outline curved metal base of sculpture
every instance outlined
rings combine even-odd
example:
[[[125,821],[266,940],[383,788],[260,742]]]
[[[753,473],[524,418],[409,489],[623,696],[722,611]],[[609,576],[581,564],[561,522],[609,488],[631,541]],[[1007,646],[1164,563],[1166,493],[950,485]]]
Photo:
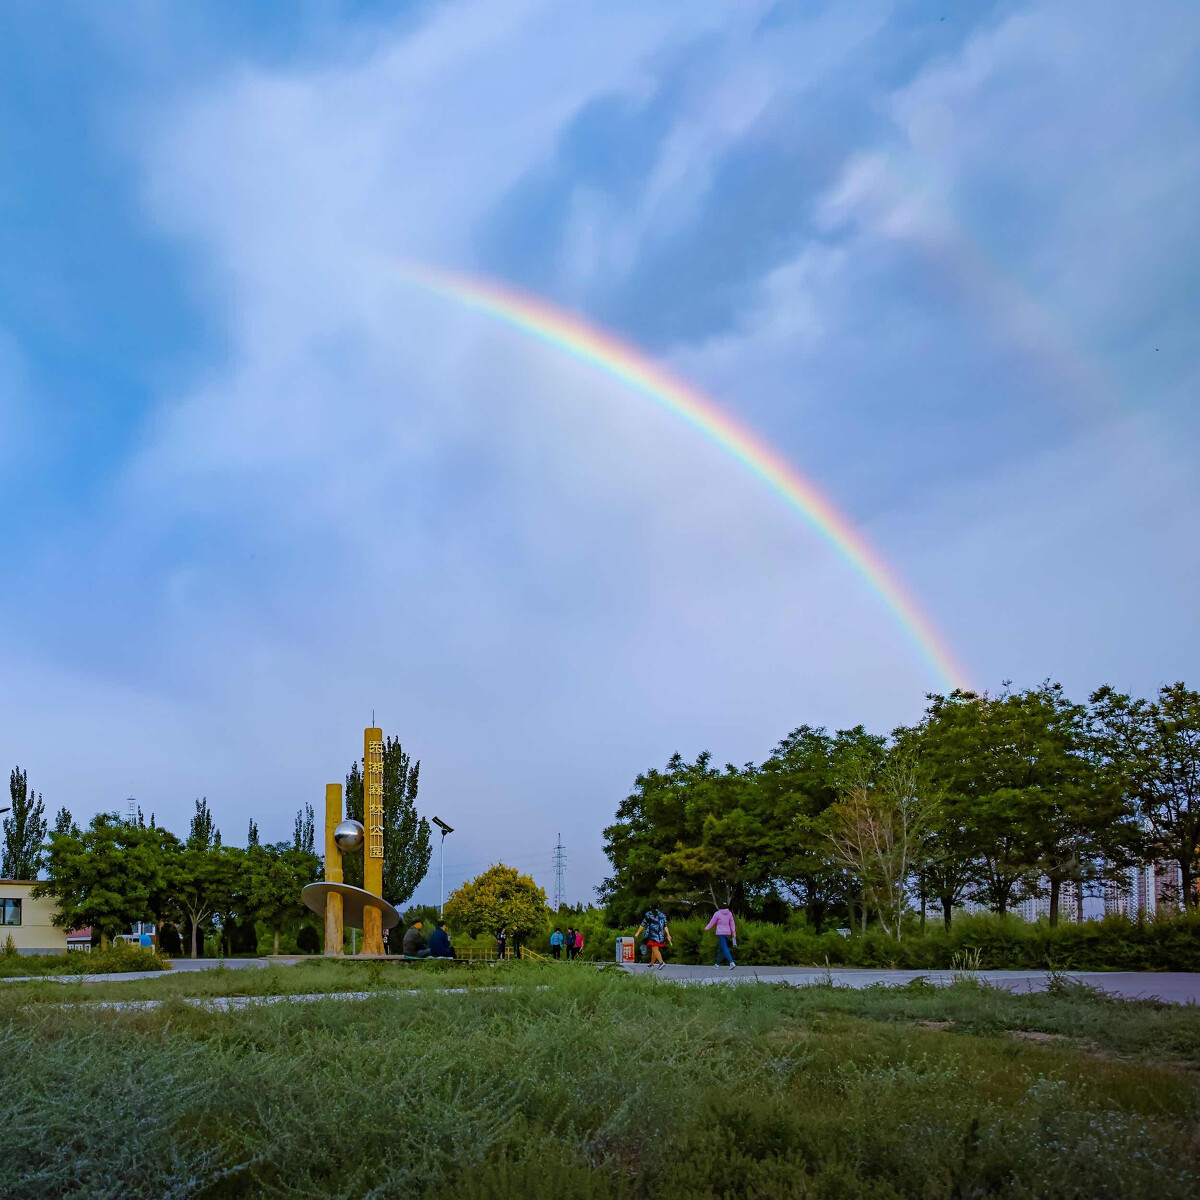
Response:
[[[331,893],[341,896],[343,905],[342,919],[345,926],[363,928],[364,911],[369,908],[379,909],[381,916],[383,929],[389,929],[400,923],[400,915],[394,907],[385,900],[361,888],[342,883],[326,882],[317,882],[306,885],[301,892],[301,900],[312,911],[323,917],[326,912],[326,899]]]

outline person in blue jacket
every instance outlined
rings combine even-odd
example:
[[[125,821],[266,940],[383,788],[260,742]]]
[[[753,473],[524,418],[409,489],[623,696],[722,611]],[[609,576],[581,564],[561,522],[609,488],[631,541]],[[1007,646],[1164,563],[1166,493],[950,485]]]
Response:
[[[549,938],[552,957],[556,960],[560,958],[564,941],[564,937],[562,931],[556,928]]]
[[[429,956],[435,958],[455,958],[454,952],[449,939],[445,921],[439,921],[435,929],[430,936],[428,946]]]

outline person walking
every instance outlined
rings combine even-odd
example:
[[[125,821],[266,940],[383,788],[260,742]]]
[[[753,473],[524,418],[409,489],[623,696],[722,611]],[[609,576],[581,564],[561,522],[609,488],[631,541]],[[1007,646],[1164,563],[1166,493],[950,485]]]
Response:
[[[496,940],[497,958],[501,960],[505,959],[506,955],[507,941],[507,932],[506,927],[502,926],[496,935]]]
[[[568,926],[566,930],[565,937],[566,958],[571,961],[575,956],[575,932],[573,927]]]
[[[736,947],[737,943],[736,928],[736,921],[734,915],[730,909],[724,907],[717,910],[706,926],[705,931],[712,930],[716,933],[718,946],[716,966],[720,967],[722,956],[726,959],[731,970],[736,965],[730,953],[730,944]]]
[[[657,905],[653,905],[645,912],[641,924],[634,935],[635,939],[644,934],[644,945],[650,947],[650,969],[662,969],[664,965],[661,952],[663,945],[672,943],[666,915]]]
[[[578,929],[575,932],[575,956],[579,957],[584,947],[584,939],[582,930]]]
[[[552,957],[556,960],[560,959],[564,942],[564,937],[562,931],[556,928],[550,936],[550,945]]]

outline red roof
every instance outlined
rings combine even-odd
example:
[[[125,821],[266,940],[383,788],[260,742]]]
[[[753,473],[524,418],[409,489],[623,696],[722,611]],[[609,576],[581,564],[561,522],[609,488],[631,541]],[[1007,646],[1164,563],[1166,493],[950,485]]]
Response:
[[[85,927],[85,928],[69,932],[66,936],[68,941],[73,940],[81,940],[86,939],[90,941],[92,933],[91,927]]]

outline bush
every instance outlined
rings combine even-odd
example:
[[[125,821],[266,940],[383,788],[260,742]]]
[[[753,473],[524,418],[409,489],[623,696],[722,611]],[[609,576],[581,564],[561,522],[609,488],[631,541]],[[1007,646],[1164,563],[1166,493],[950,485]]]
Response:
[[[34,955],[20,956],[14,953],[0,955],[0,977],[57,974],[92,974],[118,972],[168,970],[172,966],[168,958],[151,949],[119,942],[106,951],[94,950],[90,953],[69,952],[53,955]]]
[[[757,965],[835,965],[877,969],[951,970],[967,953],[978,954],[981,969],[1200,971],[1200,914],[1178,915],[1135,923],[1119,916],[1078,924],[1064,922],[1053,928],[1044,920],[1030,925],[1014,915],[958,914],[947,932],[940,924],[928,926],[924,934],[914,929],[898,941],[876,927],[845,937],[832,930],[819,935],[805,924],[778,925],[739,919],[738,962]],[[715,962],[716,940],[698,917],[670,922],[673,945],[664,952],[667,960],[686,964]],[[634,930],[605,930],[602,958],[611,957],[614,937]]]
[[[320,954],[320,939],[316,930],[309,925],[304,925],[297,931],[296,940],[298,950],[305,954]]]

